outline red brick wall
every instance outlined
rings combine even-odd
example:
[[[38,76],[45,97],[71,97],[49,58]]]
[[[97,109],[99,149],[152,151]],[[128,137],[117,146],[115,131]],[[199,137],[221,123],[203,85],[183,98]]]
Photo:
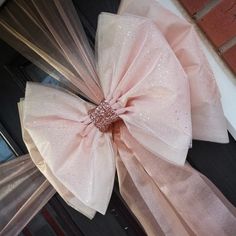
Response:
[[[216,1],[208,0],[178,0],[183,6],[194,20],[206,35],[223,59],[228,65],[232,71],[236,74],[236,0],[214,0]]]

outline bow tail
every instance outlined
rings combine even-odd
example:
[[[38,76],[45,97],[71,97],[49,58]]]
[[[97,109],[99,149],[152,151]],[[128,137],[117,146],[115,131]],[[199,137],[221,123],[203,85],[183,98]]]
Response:
[[[152,236],[157,235],[161,236],[165,235],[160,225],[156,220],[150,208],[146,203],[143,197],[135,183],[134,179],[130,175],[128,170],[124,164],[120,156],[117,156],[116,167],[117,165],[117,171],[119,183],[119,187],[121,195],[130,209],[139,221],[145,230],[147,234]]]
[[[179,167],[166,162],[147,151],[134,139],[125,126],[122,126],[120,132],[115,135],[117,145],[119,154],[117,158],[117,168],[121,193],[123,197],[133,212],[144,227],[148,235],[232,235],[236,230],[234,208],[226,205],[227,201],[222,200],[222,194],[216,192],[212,190],[212,184],[189,166],[183,167]]]
[[[147,234],[152,236],[159,235],[183,235],[181,236],[189,235],[187,226],[183,225],[181,217],[179,217],[175,210],[166,197],[150,176],[146,171],[133,152],[135,148],[131,150],[126,144],[120,134],[116,132],[115,137],[115,141],[117,145],[118,153],[119,154],[116,159],[117,171],[118,175],[120,192],[129,207],[144,228]]]

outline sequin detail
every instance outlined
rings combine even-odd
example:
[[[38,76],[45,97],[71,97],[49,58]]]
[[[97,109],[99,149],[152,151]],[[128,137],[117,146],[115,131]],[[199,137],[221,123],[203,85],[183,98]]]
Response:
[[[119,119],[119,117],[116,113],[112,108],[108,102],[104,101],[102,101],[97,107],[88,111],[89,116],[91,120],[98,129],[102,132],[106,132],[109,128],[111,124]]]

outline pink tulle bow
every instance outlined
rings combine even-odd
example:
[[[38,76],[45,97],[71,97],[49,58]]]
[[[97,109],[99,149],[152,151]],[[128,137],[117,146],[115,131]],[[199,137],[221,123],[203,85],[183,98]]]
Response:
[[[161,183],[158,191],[163,191],[168,197],[171,192],[165,187],[166,179],[158,178],[148,161],[153,162],[153,166],[161,160],[167,161],[163,166],[172,164],[183,166],[193,137],[204,140],[223,142],[228,142],[227,132],[217,87],[204,57],[195,41],[187,42],[194,54],[186,54],[183,48],[185,37],[192,36],[192,29],[186,22],[177,33],[174,29],[171,35],[155,21],[155,9],[158,5],[152,1],[140,1],[134,8],[135,1],[124,1],[120,9],[120,14],[131,13],[126,15],[117,15],[102,13],[99,18],[97,34],[97,71],[104,98],[103,102],[97,101],[97,105],[87,102],[67,91],[35,83],[27,83],[25,99],[21,104],[22,124],[24,131],[24,138],[34,162],[55,188],[69,204],[92,219],[96,211],[105,214],[111,196],[116,168],[118,168],[119,179],[121,186],[130,175],[135,184],[135,189],[144,188],[142,197],[148,201],[155,192],[151,186],[152,180],[148,180],[149,184],[142,185],[146,178],[138,178],[138,172],[140,167],[140,176],[147,176],[157,182]],[[172,20],[172,15],[161,8],[160,12],[167,22]],[[184,235],[191,230],[181,226],[178,230]],[[203,65],[199,71],[198,62],[199,57],[202,61]],[[144,198],[145,190],[149,195]],[[176,224],[181,224],[183,217]],[[144,162],[147,154],[147,163]],[[127,173],[122,171],[127,169]],[[176,178],[180,178],[180,173]]]

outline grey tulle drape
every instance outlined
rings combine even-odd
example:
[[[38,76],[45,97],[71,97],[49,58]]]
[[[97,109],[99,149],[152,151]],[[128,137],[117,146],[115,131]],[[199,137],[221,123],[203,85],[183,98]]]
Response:
[[[39,171],[35,165],[32,161],[29,155],[25,155],[0,165],[0,231],[0,235],[4,236],[11,235],[15,235],[19,234],[26,225],[50,199],[55,193],[54,189],[46,179]]]
[[[103,98],[95,69],[95,63],[94,56],[84,32],[76,11],[71,1],[15,0],[7,3],[1,11],[0,18],[0,32],[1,38],[5,40],[9,44],[31,61],[54,78],[62,82],[67,88],[76,93],[80,93],[94,102]]]

